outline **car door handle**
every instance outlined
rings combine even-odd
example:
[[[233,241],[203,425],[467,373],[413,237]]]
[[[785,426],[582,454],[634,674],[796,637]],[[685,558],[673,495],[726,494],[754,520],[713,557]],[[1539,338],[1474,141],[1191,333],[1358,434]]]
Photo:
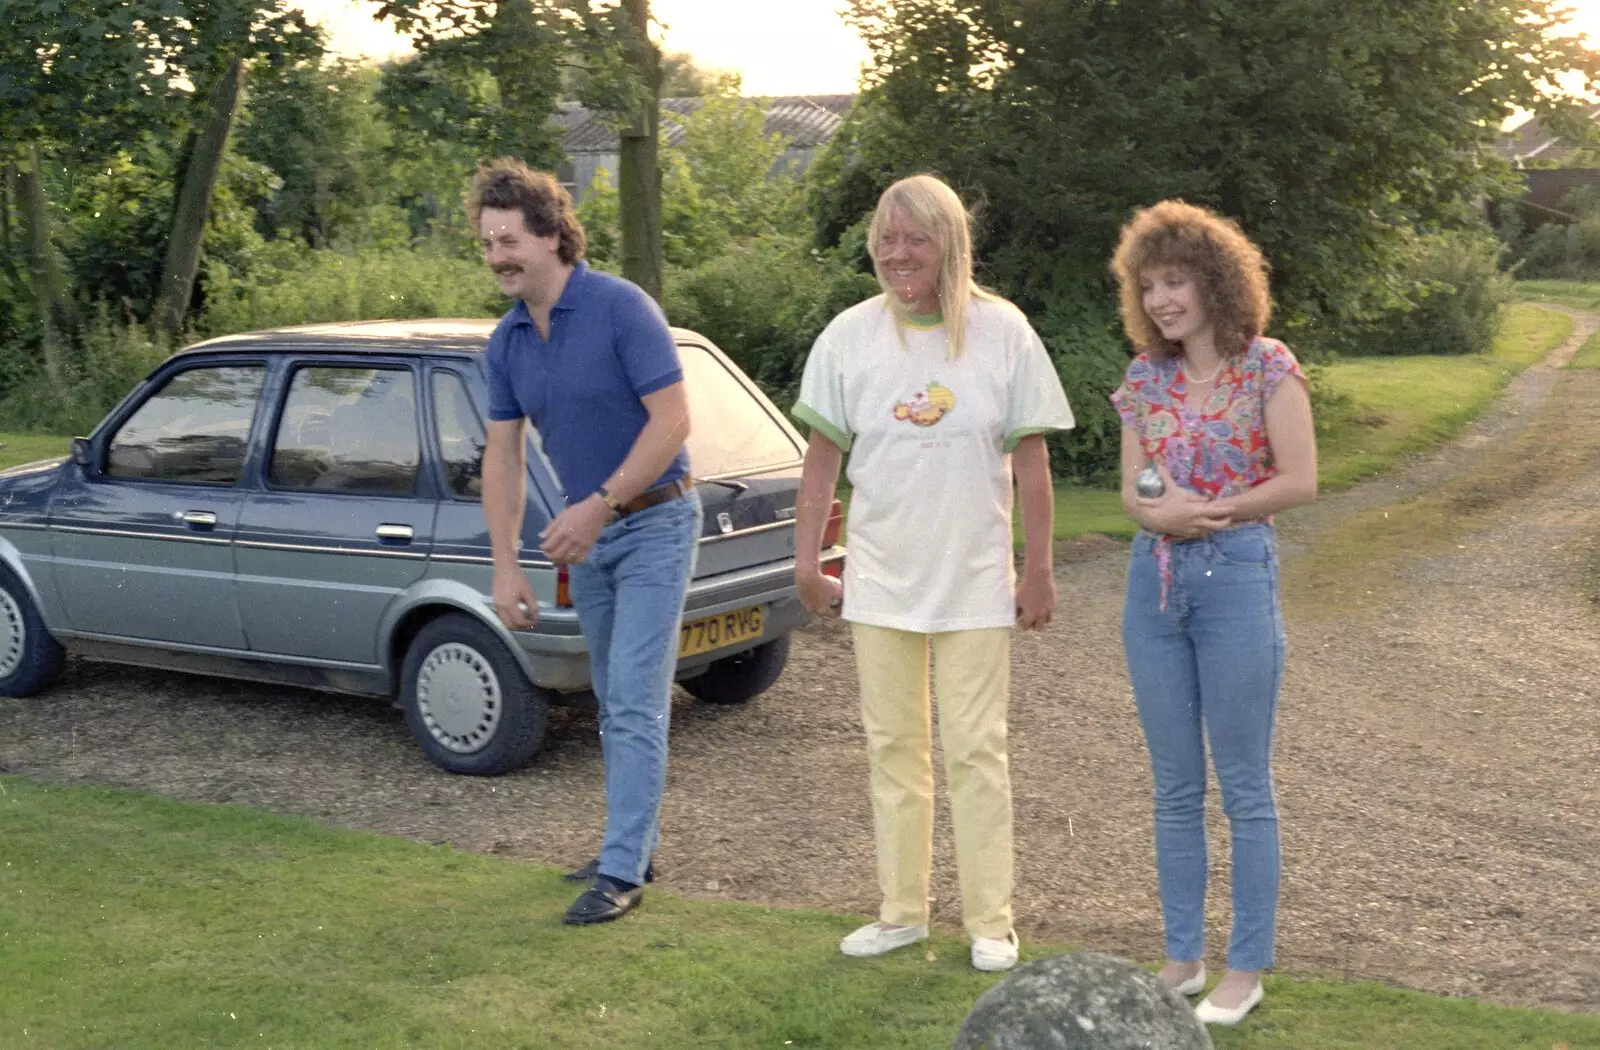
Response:
[[[405,542],[410,542],[415,534],[411,526],[403,524],[392,524],[386,523],[378,526],[376,530],[376,536],[381,540]]]
[[[187,524],[194,527],[214,527],[218,521],[217,514],[207,511],[190,510],[182,512],[177,516]]]

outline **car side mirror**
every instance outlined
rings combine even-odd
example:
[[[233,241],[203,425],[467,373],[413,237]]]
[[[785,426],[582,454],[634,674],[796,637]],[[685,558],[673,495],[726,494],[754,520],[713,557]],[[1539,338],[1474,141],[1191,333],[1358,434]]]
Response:
[[[71,445],[71,458],[77,465],[87,468],[92,464],[92,451],[89,439],[85,437],[73,437]]]

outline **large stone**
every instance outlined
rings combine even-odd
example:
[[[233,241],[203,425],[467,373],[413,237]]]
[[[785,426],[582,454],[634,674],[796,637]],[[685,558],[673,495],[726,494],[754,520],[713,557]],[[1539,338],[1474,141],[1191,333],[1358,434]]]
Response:
[[[1100,953],[1080,953],[1052,957],[1018,968],[980,997],[963,1023],[953,1050],[1211,1050],[1212,1044],[1203,1024],[1183,998],[1165,987],[1151,973],[1127,961]]]

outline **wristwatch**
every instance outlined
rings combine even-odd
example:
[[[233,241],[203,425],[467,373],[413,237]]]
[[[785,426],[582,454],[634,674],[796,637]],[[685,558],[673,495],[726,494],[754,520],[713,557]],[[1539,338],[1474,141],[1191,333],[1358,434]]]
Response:
[[[621,501],[616,498],[606,487],[603,486],[598,489],[597,493],[602,500],[612,511],[614,516],[620,517],[623,512],[623,507]]]

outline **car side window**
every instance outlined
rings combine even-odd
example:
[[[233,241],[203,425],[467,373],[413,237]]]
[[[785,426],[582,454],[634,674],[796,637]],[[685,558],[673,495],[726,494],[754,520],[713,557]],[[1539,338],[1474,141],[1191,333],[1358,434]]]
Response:
[[[337,366],[302,366],[295,370],[275,435],[267,480],[272,487],[380,495],[409,495],[414,492],[420,459],[420,442],[416,423],[414,379],[410,369]]]
[[[434,415],[442,463],[450,492],[457,498],[467,500],[481,500],[483,456],[486,444],[486,430],[461,376],[453,372],[440,370],[433,373],[431,383],[434,402]]]
[[[248,440],[265,374],[263,365],[201,366],[173,374],[126,419],[110,438],[102,473],[114,477],[216,485],[236,485],[242,473]]]

